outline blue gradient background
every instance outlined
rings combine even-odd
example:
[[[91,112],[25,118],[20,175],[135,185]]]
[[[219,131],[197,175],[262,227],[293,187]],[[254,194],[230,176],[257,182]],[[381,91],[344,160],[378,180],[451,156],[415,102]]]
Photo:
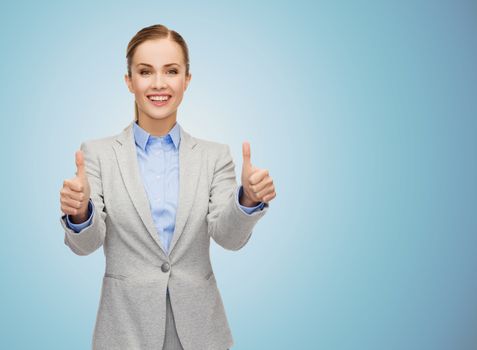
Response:
[[[0,348],[10,349],[89,349],[99,300],[104,263],[102,248],[86,258],[74,255],[64,244],[60,225],[59,192],[63,179],[75,176],[74,153],[83,141],[119,133],[133,119],[133,98],[122,79],[126,69],[125,52],[128,41],[140,28],[160,22],[182,34],[190,47],[192,80],[178,113],[179,123],[194,136],[230,144],[240,177],[242,140],[250,140],[253,165],[269,169],[277,188],[277,197],[270,204],[269,213],[258,223],[247,246],[234,253],[212,244],[213,263],[237,349],[477,349],[477,218],[477,135],[477,3],[473,1],[405,1],[353,1],[197,2],[93,1],[71,2],[6,2],[0,11],[1,76],[1,207],[2,233],[0,270],[1,276]]]

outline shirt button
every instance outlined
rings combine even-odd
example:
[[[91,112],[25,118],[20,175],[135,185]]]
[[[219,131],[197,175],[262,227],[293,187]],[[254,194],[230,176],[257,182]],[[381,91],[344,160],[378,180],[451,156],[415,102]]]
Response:
[[[169,263],[166,262],[162,264],[161,268],[162,272],[166,273],[167,272],[170,270],[170,266]]]

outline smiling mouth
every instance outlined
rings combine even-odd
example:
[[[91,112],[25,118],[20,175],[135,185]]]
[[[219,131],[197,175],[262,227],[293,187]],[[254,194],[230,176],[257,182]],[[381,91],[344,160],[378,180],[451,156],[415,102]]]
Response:
[[[148,99],[153,105],[158,106],[162,106],[167,104],[172,97],[173,96],[167,95],[163,95],[159,96],[148,96]]]

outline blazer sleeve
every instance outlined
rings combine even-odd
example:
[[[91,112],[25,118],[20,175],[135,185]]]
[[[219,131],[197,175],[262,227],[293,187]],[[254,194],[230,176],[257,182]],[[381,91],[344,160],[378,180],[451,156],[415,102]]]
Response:
[[[226,249],[233,250],[238,250],[246,244],[251,236],[253,228],[259,219],[265,215],[269,208],[269,204],[265,202],[262,209],[249,214],[245,213],[240,207],[236,197],[240,188],[236,181],[235,166],[231,154],[229,145],[221,145],[223,146],[219,153],[216,163],[211,187],[209,197],[209,210],[207,216],[208,232],[215,242]]]
[[[65,232],[64,243],[76,254],[81,256],[90,254],[99,248],[104,242],[106,231],[106,227],[105,220],[107,215],[104,209],[103,193],[99,159],[94,153],[91,146],[87,143],[82,143],[80,148],[83,152],[85,163],[86,172],[90,187],[90,198],[94,207],[92,221],[90,225],[77,233],[68,226],[65,214],[60,217],[60,222]]]

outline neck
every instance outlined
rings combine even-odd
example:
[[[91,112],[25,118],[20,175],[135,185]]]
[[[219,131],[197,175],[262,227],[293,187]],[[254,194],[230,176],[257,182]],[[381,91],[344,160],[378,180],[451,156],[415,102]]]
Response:
[[[155,119],[148,116],[142,115],[140,114],[138,117],[138,125],[147,132],[151,135],[156,136],[163,136],[167,135],[176,123],[176,112],[174,114],[163,119]]]

